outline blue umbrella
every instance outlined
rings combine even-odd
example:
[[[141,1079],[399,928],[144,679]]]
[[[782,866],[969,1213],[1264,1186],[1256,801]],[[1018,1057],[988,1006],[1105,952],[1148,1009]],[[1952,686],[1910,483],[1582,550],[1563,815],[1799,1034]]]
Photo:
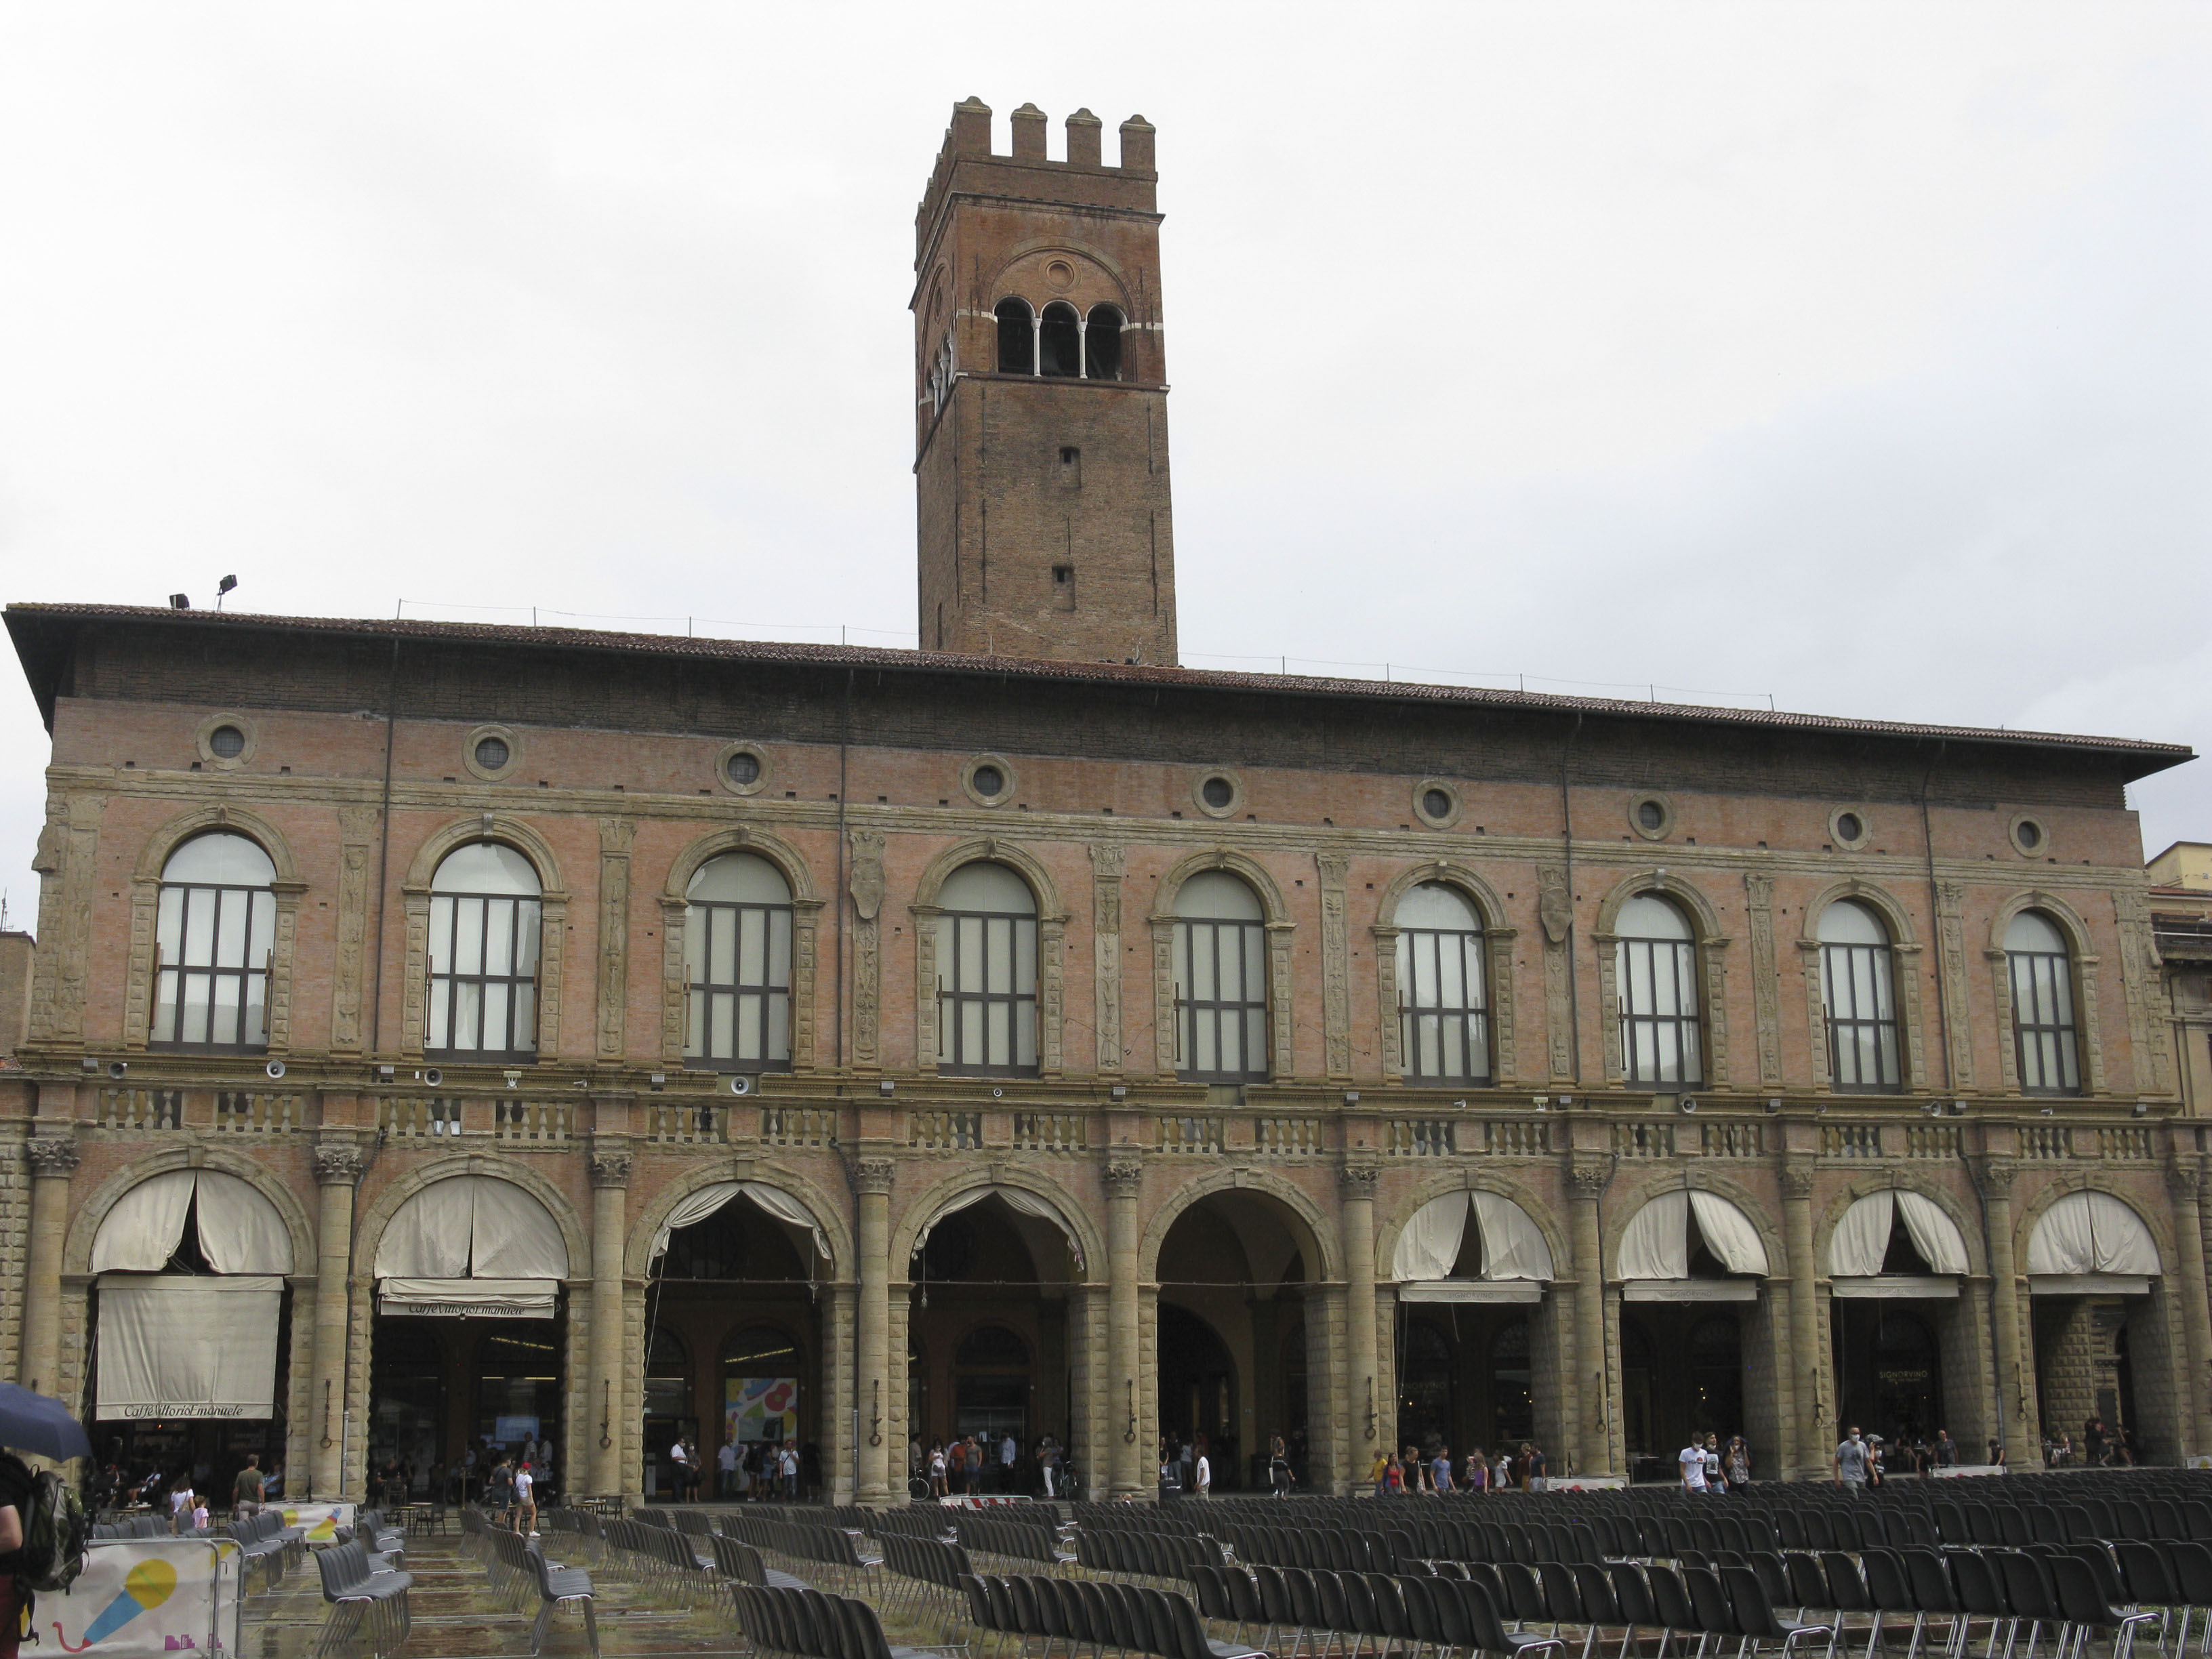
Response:
[[[0,1446],[29,1451],[58,1462],[91,1455],[91,1447],[86,1431],[60,1401],[12,1383],[0,1383]]]

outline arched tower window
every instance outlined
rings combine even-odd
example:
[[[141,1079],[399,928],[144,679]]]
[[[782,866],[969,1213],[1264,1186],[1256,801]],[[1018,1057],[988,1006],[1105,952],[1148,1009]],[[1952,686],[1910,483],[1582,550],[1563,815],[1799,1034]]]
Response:
[[[687,975],[686,1061],[693,1066],[785,1070],[790,1066],[789,1021],[793,916],[789,884],[772,863],[756,854],[732,852],[703,864],[689,882],[684,941]]]
[[[1103,303],[1092,307],[1088,314],[1084,335],[1085,378],[1115,381],[1121,378],[1121,332],[1124,319],[1116,307]]]
[[[1036,340],[1032,313],[1027,302],[1014,296],[1000,300],[994,307],[998,339],[997,372],[1010,374],[1033,374],[1037,372],[1036,363]]]
[[[1457,1083],[1486,1081],[1491,1072],[1481,924],[1472,905],[1457,890],[1433,882],[1416,886],[1398,904],[1397,977],[1404,1072],[1408,1080]]]
[[[1616,972],[1624,1075],[1631,1084],[1692,1084],[1702,1081],[1700,1026],[1697,1008],[1697,977],[1692,929],[1686,915],[1670,900],[1645,892],[1626,901],[1617,915]]]
[[[1846,899],[1828,905],[1819,921],[1821,982],[1826,1018],[1831,1075],[1838,1090],[1858,1092],[1893,1091],[1900,1087],[1899,1027],[1894,994],[1894,964],[1890,937],[1880,916],[1867,904]]]
[[[157,911],[157,986],[149,1042],[152,1046],[201,1048],[258,1048],[266,1045],[266,994],[274,933],[274,864],[263,847],[242,835],[219,831],[195,836],[172,852],[162,871]]]
[[[1071,304],[1057,300],[1044,307],[1038,337],[1038,373],[1046,377],[1077,378],[1081,373],[1081,332],[1078,313]]]
[[[480,842],[457,848],[442,860],[432,881],[427,1051],[459,1057],[529,1057],[536,1052],[537,980],[540,957],[542,887],[536,872],[522,854],[499,843]]]
[[[1029,1074],[1036,1071],[1037,908],[1035,896],[1023,879],[1006,866],[980,861],[963,866],[946,879],[939,890],[936,963],[939,1005],[939,1056],[940,1070],[972,1074]]]
[[[2006,928],[2005,940],[2020,1085],[2026,1094],[2075,1095],[2081,1093],[2075,1004],[2069,954],[2064,935],[2050,916],[2028,909],[2015,915]]]
[[[1206,871],[1189,878],[1177,894],[1173,956],[1177,1022],[1178,1074],[1186,1080],[1233,1082],[1265,1080],[1268,1074],[1265,916],[1258,897],[1243,881],[1223,871]]]

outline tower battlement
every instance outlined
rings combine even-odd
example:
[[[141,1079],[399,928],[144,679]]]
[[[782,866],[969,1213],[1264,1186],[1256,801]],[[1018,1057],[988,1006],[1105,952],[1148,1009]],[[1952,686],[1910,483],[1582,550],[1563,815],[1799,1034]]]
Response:
[[[955,106],[927,188],[916,211],[917,270],[925,264],[944,206],[956,194],[1035,200],[1065,207],[1156,213],[1156,129],[1139,113],[1121,123],[1117,165],[1108,167],[1103,158],[1103,122],[1087,108],[1079,108],[1066,118],[1064,160],[1048,156],[1047,114],[1026,102],[1012,113],[1012,153],[994,153],[991,108],[973,96]]]

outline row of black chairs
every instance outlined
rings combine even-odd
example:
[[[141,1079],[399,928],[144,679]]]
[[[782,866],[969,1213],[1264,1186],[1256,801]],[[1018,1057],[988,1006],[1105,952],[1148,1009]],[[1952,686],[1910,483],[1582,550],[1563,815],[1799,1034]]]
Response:
[[[1054,1643],[1066,1641],[1071,1656],[1082,1646],[1166,1659],[1269,1659],[1263,1650],[1207,1638],[1196,1608],[1186,1595],[1155,1588],[1045,1575],[966,1576],[962,1580],[970,1620],[981,1629],[999,1635],[1044,1640],[1043,1659],[1049,1659]]]
[[[757,1653],[771,1659],[916,1659],[915,1650],[890,1647],[875,1610],[866,1601],[806,1588],[780,1588],[739,1585],[732,1591],[737,1622]]]
[[[917,1617],[927,1613],[949,1617],[956,1612],[961,1577],[973,1571],[969,1551],[964,1546],[940,1539],[890,1533],[878,1538],[888,1580],[883,1589],[885,1605],[897,1613]]]
[[[555,1613],[565,1605],[580,1607],[590,1651],[598,1659],[600,1651],[595,1611],[595,1593],[589,1574],[580,1568],[567,1567],[549,1560],[535,1538],[526,1540],[509,1528],[487,1526],[478,1535],[483,1540],[484,1564],[493,1592],[506,1600],[511,1611],[519,1612],[533,1599],[538,1609],[530,1632],[530,1652],[534,1656],[541,1652],[547,1630]]]
[[[1088,1571],[1169,1579],[1183,1579],[1190,1567],[1201,1563],[1218,1564],[1222,1559],[1218,1546],[1208,1536],[1171,1532],[1152,1534],[1126,1529],[1112,1529],[1094,1533],[1078,1530],[1074,1539],[1077,1562]]]
[[[315,1551],[324,1600],[330,1607],[315,1649],[318,1659],[350,1646],[358,1638],[364,1640],[368,1653],[380,1659],[404,1643],[412,1626],[408,1601],[412,1576],[374,1555],[358,1538]]]
[[[852,1532],[836,1525],[799,1523],[746,1510],[723,1511],[719,1517],[720,1530],[767,1552],[825,1569],[843,1591],[878,1587],[883,1560],[879,1547],[863,1548]]]
[[[965,1511],[952,1516],[951,1528],[958,1541],[972,1552],[1039,1563],[1048,1566],[1065,1565],[1077,1558],[1060,1546],[1058,1528],[1050,1523],[1012,1519],[976,1511]]]

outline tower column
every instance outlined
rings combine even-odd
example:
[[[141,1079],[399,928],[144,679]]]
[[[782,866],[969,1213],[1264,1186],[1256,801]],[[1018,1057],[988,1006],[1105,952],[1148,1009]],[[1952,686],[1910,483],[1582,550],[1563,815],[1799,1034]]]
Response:
[[[881,1506],[892,1502],[888,1436],[884,1426],[890,1413],[882,1395],[894,1385],[904,1388],[904,1364],[895,1380],[890,1374],[890,1196],[896,1166],[889,1160],[861,1160],[854,1166],[858,1209],[858,1304],[856,1313],[856,1370],[861,1387],[857,1502]]]
[[[1139,1364],[1139,1306],[1138,1201],[1143,1178],[1142,1164],[1131,1160],[1106,1165],[1109,1260],[1109,1362],[1104,1380],[1109,1402],[1106,1421],[1110,1461],[1110,1498],[1136,1498],[1146,1490],[1136,1428],[1143,1413],[1135,1395]]]
[[[310,1490],[319,1500],[337,1501],[342,1497],[350,1307],[349,1273],[356,1193],[367,1164],[362,1153],[349,1137],[317,1146],[312,1164],[318,1188],[317,1279],[312,1328],[310,1407],[315,1415],[311,1438]]]
[[[623,1370],[624,1275],[623,1263],[627,1229],[627,1187],[633,1159],[619,1141],[601,1151],[597,1140],[589,1167],[592,1192],[592,1282],[589,1345],[592,1389],[587,1390],[588,1411],[599,1419],[589,1436],[591,1492],[599,1496],[617,1496],[623,1492],[623,1461],[630,1439],[627,1403],[614,1398],[615,1390],[626,1389]]]
[[[82,1157],[73,1136],[39,1134],[26,1143],[26,1155],[32,1174],[30,1232],[27,1255],[21,1378],[32,1389],[58,1398],[61,1393],[60,1342],[63,1257],[69,1218],[71,1181]]]
[[[1991,1278],[1992,1327],[1997,1369],[1997,1431],[2003,1440],[2009,1467],[2039,1467],[2042,1462],[2032,1398],[2028,1355],[2023,1345],[2011,1194],[2017,1167],[2009,1160],[1990,1159],[1982,1164],[1980,1173]]]
[[[1346,1259],[1346,1383],[1349,1408],[1348,1438],[1344,1464],[1347,1482],[1356,1485],[1365,1471],[1379,1437],[1384,1433],[1388,1401],[1376,1398],[1377,1365],[1376,1300],[1374,1261],[1373,1199],[1380,1170],[1370,1164],[1348,1165],[1340,1172],[1342,1237]],[[1395,1437],[1395,1419],[1388,1431]]]

